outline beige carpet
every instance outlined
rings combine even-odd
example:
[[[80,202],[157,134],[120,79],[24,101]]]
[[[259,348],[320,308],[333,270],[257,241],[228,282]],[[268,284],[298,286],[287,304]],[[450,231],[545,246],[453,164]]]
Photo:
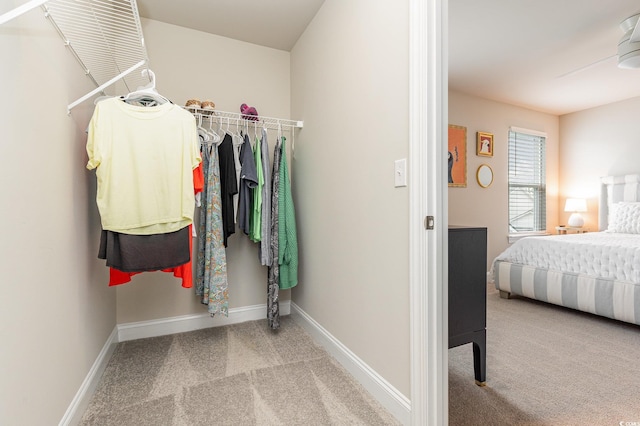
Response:
[[[176,425],[395,425],[399,424],[332,358],[289,316],[281,318],[281,328],[276,333],[268,328],[266,319],[184,333],[120,343],[108,365],[82,421],[82,425]]]
[[[495,289],[489,288],[487,305],[487,387],[479,387],[474,384],[471,344],[449,349],[449,425],[587,425],[592,426],[640,424],[640,327],[521,298],[500,299]]]

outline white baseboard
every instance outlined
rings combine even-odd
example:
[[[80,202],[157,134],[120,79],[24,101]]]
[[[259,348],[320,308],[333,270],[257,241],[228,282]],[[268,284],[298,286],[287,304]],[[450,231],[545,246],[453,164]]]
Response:
[[[375,399],[404,425],[409,425],[411,421],[411,404],[409,399],[396,389],[332,335],[298,306],[291,302],[292,315],[296,321],[343,366]]]
[[[229,316],[225,317],[221,315],[217,315],[212,317],[207,313],[172,317],[155,320],[118,324],[118,338],[120,342],[144,338],[153,337],[185,332],[213,327],[233,324],[255,320],[266,319],[267,309],[266,304],[256,305],[229,309]],[[290,300],[280,301],[280,315],[290,315]]]
[[[118,342],[118,331],[116,326],[105,343],[80,387],[59,424],[60,426],[75,425],[79,423],[92,397],[104,371],[115,349]]]

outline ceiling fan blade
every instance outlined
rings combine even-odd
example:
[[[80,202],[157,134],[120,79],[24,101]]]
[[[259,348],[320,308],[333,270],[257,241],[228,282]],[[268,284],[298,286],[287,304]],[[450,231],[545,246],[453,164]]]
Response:
[[[630,42],[639,42],[640,40],[640,19],[638,19],[636,23],[635,27],[632,34],[631,33]]]
[[[629,41],[632,42],[640,42],[640,12],[624,20],[620,25],[621,28],[626,34],[633,29],[633,31],[630,36]]]
[[[573,70],[569,72],[560,75],[555,78],[562,78],[572,76],[593,67],[597,66],[597,65],[607,61],[614,58],[617,58],[617,54],[616,54],[609,56],[596,61],[589,64]]]

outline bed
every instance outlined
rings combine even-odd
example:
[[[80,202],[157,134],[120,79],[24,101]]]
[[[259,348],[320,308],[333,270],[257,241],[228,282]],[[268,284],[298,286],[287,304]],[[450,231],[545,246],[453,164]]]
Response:
[[[599,231],[579,234],[525,237],[517,241],[494,259],[488,280],[493,281],[502,298],[518,295],[634,324],[640,325],[640,175],[609,176],[601,178],[601,190],[599,202]]]

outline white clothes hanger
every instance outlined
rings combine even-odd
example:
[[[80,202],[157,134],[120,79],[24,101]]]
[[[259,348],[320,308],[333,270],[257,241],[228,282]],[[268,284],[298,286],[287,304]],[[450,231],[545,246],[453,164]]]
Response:
[[[233,131],[230,126],[230,119],[229,117],[225,117],[226,119],[226,127],[224,131],[227,134],[231,136],[232,144],[235,145],[236,145],[236,135]]]
[[[232,133],[232,138],[234,146],[238,149],[241,147],[244,141],[243,138],[240,128],[240,123],[239,119],[235,119],[235,131],[236,132]]]
[[[125,102],[150,100],[152,102],[146,106],[162,105],[171,101],[158,93],[156,89],[156,82],[155,73],[149,69],[147,68],[142,70],[143,77],[146,73],[149,75],[151,80],[148,85],[140,87],[134,91],[120,97]]]
[[[202,114],[198,113],[197,115],[198,119],[197,128],[198,133],[201,143],[209,145],[208,144],[211,142],[212,138],[208,131],[202,127]]]
[[[222,140],[221,136],[213,130],[213,116],[209,116],[210,120],[210,125],[208,131],[210,133],[211,137],[211,142],[217,145],[219,145]]]
[[[223,123],[223,117],[216,117],[217,129],[217,133],[220,135],[224,134]]]
[[[244,120],[244,134],[248,136],[249,130],[249,125],[247,120]],[[248,137],[250,144],[252,143],[250,139],[252,138]]]

